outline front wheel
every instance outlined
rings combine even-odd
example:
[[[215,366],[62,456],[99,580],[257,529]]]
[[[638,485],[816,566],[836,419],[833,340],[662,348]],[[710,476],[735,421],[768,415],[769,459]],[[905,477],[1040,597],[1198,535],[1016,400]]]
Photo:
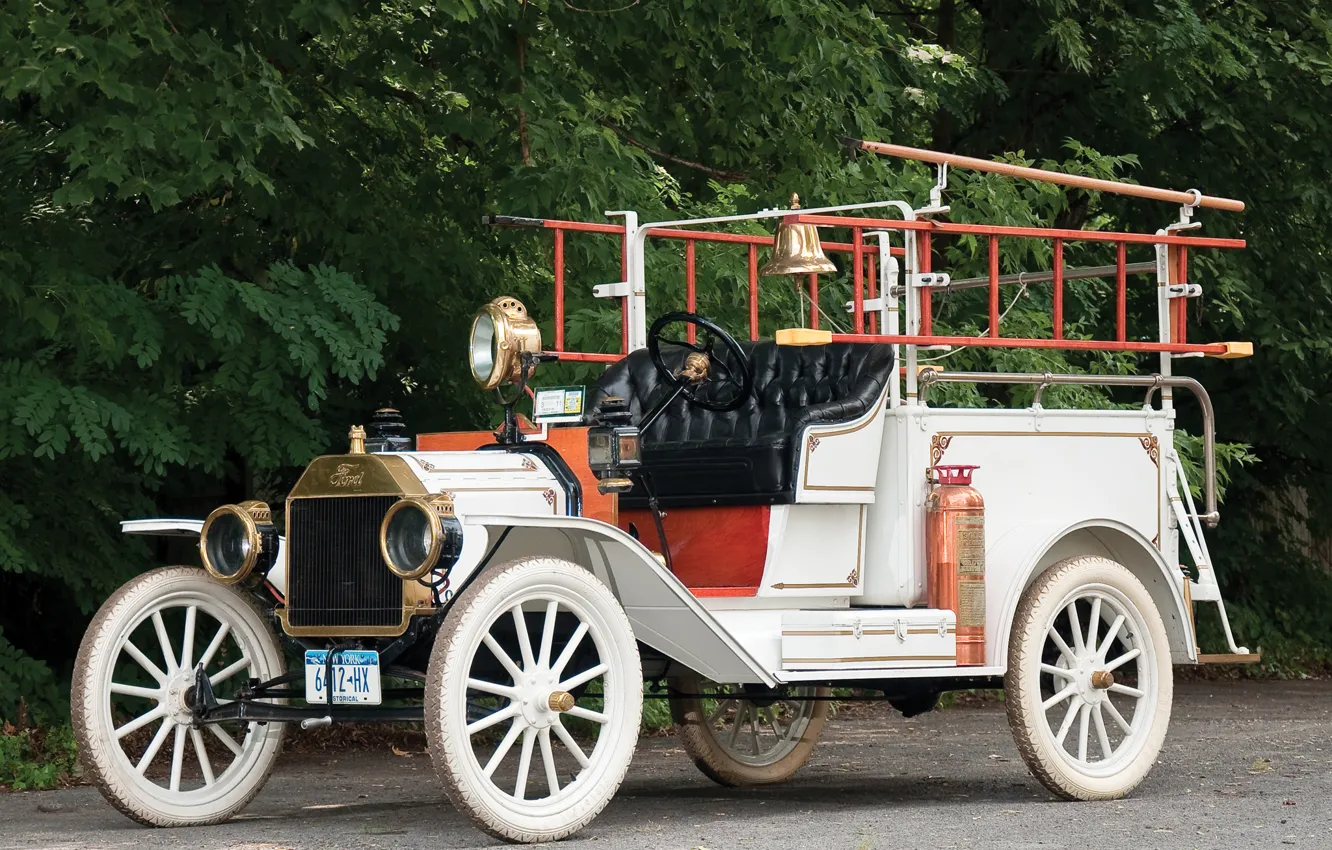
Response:
[[[734,787],[781,783],[790,778],[808,761],[819,739],[827,717],[829,687],[797,686],[778,699],[759,699],[747,694],[743,686],[719,686],[693,675],[673,678],[668,685],[678,696],[671,698],[671,709],[682,746],[700,770],[717,784]]]
[[[430,756],[450,802],[483,830],[500,839],[517,842],[546,842],[567,837],[591,822],[613,797],[628,769],[637,742],[642,706],[642,675],[636,640],[627,617],[612,592],[586,569],[572,562],[546,557],[528,557],[487,569],[454,603],[439,630],[429,664],[424,704]]]
[[[253,603],[236,591],[218,583],[199,568],[171,567],[150,571],[126,583],[109,598],[91,622],[77,653],[71,695],[72,722],[85,775],[119,811],[143,825],[182,826],[221,823],[237,813],[257,794],[271,772],[282,745],[285,725],[248,722],[196,725],[188,701],[197,668],[201,665],[221,703],[249,678],[270,679],[281,675],[285,666],[275,635]]]
[[[1053,565],[1025,591],[1018,606],[1010,638],[1008,670],[1005,679],[1007,713],[1019,751],[1033,774],[1052,792],[1065,799],[1086,800],[1118,799],[1128,794],[1149,772],[1161,750],[1169,721],[1173,688],[1170,650],[1165,627],[1146,587],[1124,566],[1101,557],[1077,557]]]

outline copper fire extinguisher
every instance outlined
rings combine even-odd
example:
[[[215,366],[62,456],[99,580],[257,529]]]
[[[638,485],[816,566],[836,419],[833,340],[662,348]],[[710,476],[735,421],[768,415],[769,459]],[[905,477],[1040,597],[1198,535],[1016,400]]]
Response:
[[[949,609],[956,613],[956,651],[958,666],[983,665],[985,660],[985,584],[984,503],[981,494],[970,485],[975,465],[939,465],[932,468],[931,480],[935,486],[927,497],[926,510],[927,554],[930,607],[937,609]]]

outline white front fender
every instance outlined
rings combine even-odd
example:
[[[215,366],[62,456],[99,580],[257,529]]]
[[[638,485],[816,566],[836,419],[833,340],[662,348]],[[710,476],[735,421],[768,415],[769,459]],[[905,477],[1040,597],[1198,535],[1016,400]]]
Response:
[[[177,518],[148,518],[121,522],[122,533],[149,536],[184,537],[200,537],[204,520]],[[279,534],[278,552],[274,565],[267,575],[267,582],[271,585],[285,598],[287,592],[285,538]]]
[[[490,563],[500,563],[526,556],[547,556],[567,559],[586,567],[612,590],[625,610],[640,641],[706,677],[720,683],[756,683],[772,686],[777,682],[640,542],[615,526],[593,519],[565,516],[468,515],[464,517],[464,556],[451,573],[452,584],[460,589],[486,556],[477,554],[482,534]]]

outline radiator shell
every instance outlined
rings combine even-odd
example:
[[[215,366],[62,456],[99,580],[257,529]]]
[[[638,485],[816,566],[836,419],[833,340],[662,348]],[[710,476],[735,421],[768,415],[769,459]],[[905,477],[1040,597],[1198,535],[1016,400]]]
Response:
[[[394,495],[295,497],[288,502],[287,524],[288,590],[283,620],[286,631],[294,635],[376,635],[401,633],[408,619],[405,583],[390,572],[382,559],[378,546],[379,530],[386,511],[400,498]]]

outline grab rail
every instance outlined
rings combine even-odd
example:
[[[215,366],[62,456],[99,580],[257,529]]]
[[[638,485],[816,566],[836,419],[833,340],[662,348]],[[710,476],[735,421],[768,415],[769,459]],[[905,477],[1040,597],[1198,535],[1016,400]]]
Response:
[[[1148,389],[1144,405],[1149,406],[1155,393],[1163,388],[1176,388],[1188,390],[1196,397],[1202,410],[1204,446],[1204,491],[1205,513],[1199,518],[1210,527],[1215,528],[1219,521],[1216,490],[1215,415],[1210,396],[1200,382],[1193,378],[1180,376],[1146,375],[1085,375],[1042,373],[1004,373],[944,372],[931,369],[920,374],[919,400],[921,404],[926,404],[929,387],[935,383],[980,383],[1038,385],[1038,400],[1041,387],[1058,384],[1144,387]]]
[[[1246,208],[1242,201],[1222,197],[1206,196],[1197,190],[1179,191],[1071,174],[899,145],[848,138],[847,143],[850,148],[888,156],[962,168],[1072,187],[1194,206],[1239,212]]]

